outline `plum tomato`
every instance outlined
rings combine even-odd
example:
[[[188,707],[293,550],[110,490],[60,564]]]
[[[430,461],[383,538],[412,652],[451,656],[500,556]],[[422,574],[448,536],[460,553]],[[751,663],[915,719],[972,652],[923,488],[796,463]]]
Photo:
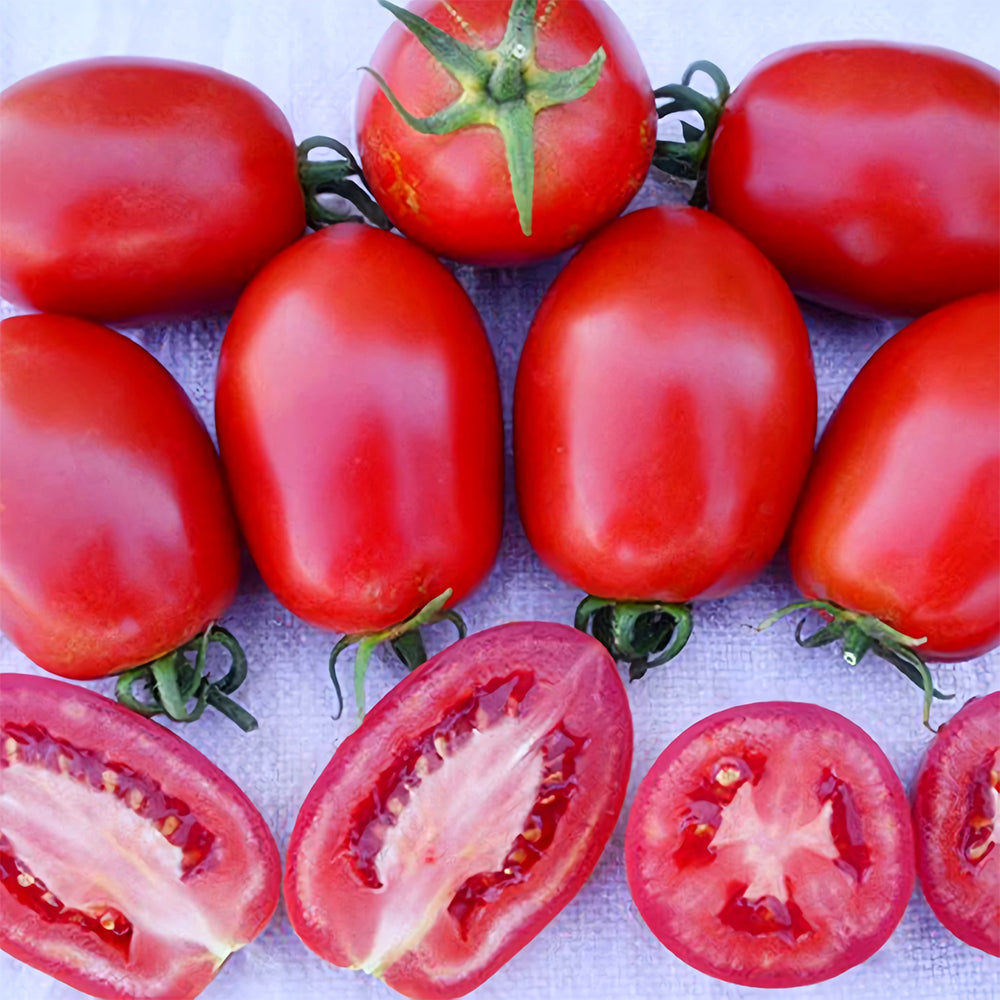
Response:
[[[914,818],[918,875],[924,896],[941,923],[961,941],[1000,958],[1000,760],[1000,691],[969,701],[940,731],[927,753],[914,786]]]
[[[0,851],[0,947],[14,957],[83,992],[100,998],[192,998],[206,988],[229,955],[255,938],[270,920],[279,899],[281,864],[274,838],[251,801],[222,771],[172,732],[85,688],[37,676],[6,674],[0,676],[0,725],[4,747],[0,759],[0,801],[3,811]]]
[[[284,893],[292,926],[307,946],[329,962],[375,974],[396,990],[413,998],[452,998],[476,988],[521,949],[573,898],[593,870],[616,823],[623,802],[632,756],[632,723],[626,695],[612,659],[595,640],[563,624],[520,622],[489,629],[457,642],[407,676],[373,708],[359,728],[341,744],[301,807],[289,844]]]
[[[701,972],[739,985],[770,988],[800,986],[831,978],[866,960],[887,941],[903,914],[914,887],[913,833],[904,789],[887,758],[869,736],[846,718],[814,704],[771,702],[730,708],[707,717],[682,733],[660,755],[640,785],[628,819],[625,842],[627,880],[635,903],[649,929],[674,955]]]

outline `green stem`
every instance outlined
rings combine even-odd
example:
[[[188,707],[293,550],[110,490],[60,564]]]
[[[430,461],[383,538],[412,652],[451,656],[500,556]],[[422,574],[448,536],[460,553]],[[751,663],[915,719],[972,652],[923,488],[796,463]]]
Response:
[[[367,185],[361,168],[348,148],[336,139],[324,136],[314,136],[300,143],[297,151],[299,180],[305,197],[307,222],[311,228],[316,229],[346,221],[366,221],[379,228],[389,230],[391,222],[366,189]],[[336,211],[320,200],[321,195],[333,195],[345,199],[358,210],[358,214]],[[324,149],[337,153],[342,159],[311,160],[310,153],[317,149]]]

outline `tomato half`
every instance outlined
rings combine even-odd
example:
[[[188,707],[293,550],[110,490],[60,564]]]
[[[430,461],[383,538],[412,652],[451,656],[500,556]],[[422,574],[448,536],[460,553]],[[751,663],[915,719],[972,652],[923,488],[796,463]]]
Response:
[[[102,998],[190,998],[207,986],[228,956],[260,934],[274,913],[279,896],[280,860],[272,834],[254,805],[227,776],[177,735],[93,692],[58,680],[6,673],[0,678],[3,754],[0,763],[0,800],[3,814],[0,851],[0,947],[14,957],[86,993]]]
[[[289,845],[284,893],[292,926],[308,947],[331,963],[377,974],[393,988],[413,998],[457,998],[483,982],[528,942],[574,897],[594,868],[618,819],[628,778],[632,751],[631,717],[624,688],[610,657],[597,641],[567,626],[548,623],[515,623],[488,629],[452,645],[410,674],[373,708],[357,731],[343,741],[301,807]]]
[[[0,292],[5,299],[32,308],[114,322],[230,308],[247,280],[271,257],[305,231],[304,199],[298,181],[296,151],[289,125],[276,105],[249,83],[215,69],[188,63],[132,57],[110,57],[63,64],[23,79],[0,94],[0,176]]]
[[[248,545],[265,582],[285,606],[310,623],[346,632],[374,632],[400,621],[451,587],[456,602],[480,583],[490,570],[499,547],[503,498],[502,431],[498,378],[490,347],[475,307],[451,274],[427,252],[400,237],[354,223],[344,223],[305,238],[279,256],[255,279],[238,304],[222,344],[215,408],[220,449]]]
[[[729,708],[694,724],[665,749],[641,783],[628,819],[625,844],[627,877],[635,904],[652,933],[674,954],[699,971],[730,982],[755,987],[796,987],[828,979],[864,961],[886,942],[902,916],[914,886],[913,833],[903,786],[882,751],[863,731],[841,715],[815,705],[773,702]]]
[[[1000,691],[969,701],[938,733],[925,758],[914,787],[914,822],[917,852],[917,868],[923,893],[940,922],[962,941],[1000,958],[1000,763]]]
[[[417,0],[406,8],[466,47],[452,73],[400,22],[389,27],[370,62],[405,109],[415,116],[441,116],[459,97],[463,127],[446,134],[427,134],[407,122],[369,75],[359,90],[356,117],[358,146],[366,178],[374,196],[400,231],[444,257],[473,264],[516,265],[544,258],[579,242],[625,209],[646,178],[655,145],[657,121],[652,91],[637,48],[607,4],[588,0],[561,3],[485,0]],[[550,105],[542,94],[566,95],[566,88],[552,84],[554,74],[589,65],[599,50],[604,54],[595,83],[581,95]],[[517,187],[527,185],[527,206],[515,203]],[[482,82],[471,71],[482,60]]]
[[[0,627],[19,649],[44,669],[72,678],[93,678],[147,662],[186,643],[227,610],[235,594],[239,575],[239,537],[218,459],[208,433],[182,388],[152,356],[125,336],[86,321],[44,314],[5,319],[0,329]]]

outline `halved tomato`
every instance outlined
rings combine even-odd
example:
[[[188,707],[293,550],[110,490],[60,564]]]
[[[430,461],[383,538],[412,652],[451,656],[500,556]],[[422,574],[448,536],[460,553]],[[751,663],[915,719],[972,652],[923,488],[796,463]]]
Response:
[[[816,705],[775,702],[729,708],[695,724],[667,746],[641,784],[626,827],[626,870],[633,899],[650,929],[674,954],[699,971],[733,983],[759,987],[799,986],[826,980],[865,960],[886,942],[902,916],[914,886],[913,836],[904,789],[884,754],[864,732],[844,717]]]
[[[275,910],[279,894],[280,861],[274,839],[255,806],[225,774],[177,735],[96,693],[62,681],[26,675],[0,675],[3,752],[0,761],[0,947],[12,956],[86,993],[102,998],[191,998],[206,987],[227,957],[262,932]]]
[[[285,890],[291,924],[306,945],[329,962],[379,975],[393,988],[413,998],[455,998],[478,986],[539,932],[575,895],[595,867],[620,813],[631,763],[632,725],[626,694],[612,659],[597,641],[568,626],[548,623],[515,623],[492,628],[455,643],[410,674],[374,707],[357,731],[342,743],[301,808],[289,845]]]

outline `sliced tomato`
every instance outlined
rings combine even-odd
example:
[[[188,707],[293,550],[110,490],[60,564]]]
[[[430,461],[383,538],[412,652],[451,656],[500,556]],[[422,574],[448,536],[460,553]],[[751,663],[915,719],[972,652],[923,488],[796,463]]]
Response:
[[[942,728],[926,756],[915,785],[914,818],[917,853],[917,868],[924,896],[942,924],[964,942],[1000,958],[1000,692],[970,701]]]
[[[867,959],[886,942],[902,916],[914,886],[913,836],[904,789],[885,755],[863,731],[840,715],[815,705],[773,702],[731,708],[708,717],[685,731],[665,749],[639,787],[626,830],[626,871],[633,898],[646,924],[666,947],[695,969],[728,982],[757,987],[800,986],[828,979]]]
[[[546,623],[514,623],[487,630],[454,644],[409,675],[375,706],[358,730],[342,743],[301,808],[289,845],[285,889],[291,925],[308,947],[331,963],[377,974],[396,990],[415,998],[459,997],[483,982],[530,940],[572,899],[595,867],[620,813],[631,762],[633,729],[626,695],[612,659],[597,641],[568,626]]]
[[[0,759],[0,947],[12,956],[86,993],[102,998],[191,998],[206,987],[227,957],[259,934],[273,915],[279,895],[280,861],[274,839],[255,806],[225,774],[177,735],[96,693],[60,680],[8,673],[1,676],[3,753]]]

